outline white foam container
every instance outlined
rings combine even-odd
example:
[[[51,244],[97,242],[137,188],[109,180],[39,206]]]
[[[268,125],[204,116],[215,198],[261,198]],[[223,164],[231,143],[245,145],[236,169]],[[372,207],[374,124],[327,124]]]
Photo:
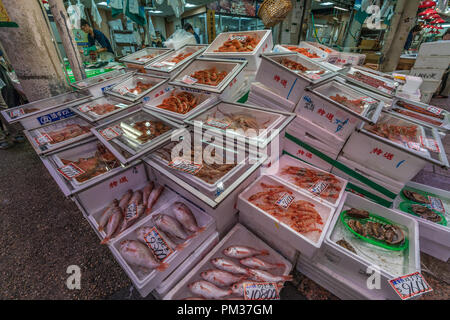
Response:
[[[316,42],[311,42],[303,41],[299,43],[306,48],[311,48],[315,50],[313,51],[326,61],[325,62],[335,65],[340,56],[340,52],[323,45]],[[332,52],[327,52],[323,49],[325,48],[331,51]]]
[[[420,87],[420,91],[427,92],[436,92],[438,88],[439,88],[441,84],[441,80],[424,80]]]
[[[261,62],[260,54],[271,51],[273,47],[273,43],[272,34],[271,30],[255,30],[253,31],[227,32],[223,32],[219,34],[203,53],[203,56],[211,58],[236,59],[240,59],[249,61],[246,67],[247,70],[257,71],[259,67]],[[260,40],[258,44],[254,50],[250,52],[213,52],[216,50],[226,41],[233,35],[249,35],[254,37],[258,37]]]
[[[171,197],[171,202],[167,204],[167,207],[163,207],[158,210],[151,213],[151,214],[132,226],[114,240],[108,246],[118,262],[130,278],[136,288],[143,297],[147,296],[151,292],[206,240],[214,233],[215,227],[215,222],[213,218],[208,215],[202,210],[184,199],[181,196]],[[205,228],[205,230],[184,242],[186,246],[181,250],[176,250],[163,261],[170,266],[164,271],[153,270],[146,274],[139,274],[137,268],[127,263],[120,253],[120,242],[124,240],[137,240],[137,236],[135,230],[140,227],[147,226],[151,227],[154,226],[150,219],[157,213],[164,213],[176,217],[172,210],[168,210],[168,206],[177,201],[181,201],[189,207],[194,215],[199,226]]]
[[[417,221],[411,218],[400,215],[395,211],[382,206],[350,193],[346,193],[344,198],[336,212],[332,220],[331,226],[328,230],[322,250],[316,255],[315,259],[320,263],[329,266],[332,270],[350,280],[362,288],[367,288],[367,281],[370,274],[367,274],[367,268],[374,265],[370,261],[365,258],[355,254],[335,243],[331,238],[331,236],[336,224],[340,222],[340,214],[342,211],[352,207],[365,210],[384,218],[407,229],[409,233],[407,237],[409,242],[408,249],[408,266],[402,266],[405,270],[400,274],[395,274],[379,266],[381,278],[380,284],[381,286],[379,293],[386,299],[401,299],[387,281],[397,277],[415,272],[421,272],[420,261],[419,232]]]
[[[291,52],[297,54],[302,57],[310,59],[318,63],[319,62],[323,62],[326,60],[321,51],[315,47],[310,45],[303,41],[298,45],[276,45],[274,48],[273,52],[277,53],[280,52]],[[310,58],[296,51],[292,51],[285,47],[285,46],[301,48],[309,49],[307,50],[311,53],[315,53],[320,57],[316,58]]]
[[[160,300],[164,300],[165,295],[194,267],[203,259],[205,255],[211,251],[217,244],[219,241],[219,237],[217,232],[215,232],[198,247],[186,260],[165,279],[161,282],[159,286],[152,291],[152,295],[156,298]]]
[[[253,82],[251,85],[250,92],[248,98],[247,103],[261,106],[271,110],[279,110],[289,112],[293,112],[296,106],[293,102],[288,100],[274,92],[268,87],[259,82]]]
[[[450,258],[450,228],[421,218],[404,212],[399,207],[400,203],[404,201],[400,194],[394,201],[393,208],[402,215],[416,219],[419,225],[420,245],[420,250],[442,261],[447,262]],[[448,191],[417,183],[413,182],[408,182],[404,188],[410,187],[437,195],[450,200],[450,191]],[[448,213],[446,217],[448,221]]]
[[[449,66],[450,62],[450,55],[442,56],[427,56],[419,55],[416,60],[414,66],[415,69],[421,68],[430,69],[445,69]]]
[[[144,66],[174,51],[173,49],[167,48],[157,48],[147,47],[121,58],[119,61],[125,64],[127,68],[135,70],[136,69],[143,73],[145,72]],[[149,58],[140,60],[135,60],[150,54],[157,54],[153,58]]]
[[[214,248],[211,252],[207,255],[163,298],[166,300],[179,300],[187,297],[194,296],[187,287],[188,284],[202,279],[200,273],[208,269],[214,268],[210,261],[212,259],[218,257],[225,257],[222,252],[226,248],[233,245],[240,245],[249,246],[261,250],[267,250],[270,254],[263,257],[264,260],[273,263],[282,263],[285,265],[285,269],[278,268],[270,271],[276,275],[288,275],[292,269],[292,264],[268,245],[240,224],[237,224]]]
[[[354,53],[346,52],[340,52],[340,53],[339,57],[337,61],[337,65],[343,66],[348,64],[356,66],[359,65],[363,65],[367,55],[363,54]]]
[[[273,234],[277,234],[278,238],[289,243],[302,254],[303,254],[311,259],[321,246],[335,209],[314,199],[279,181],[269,176],[261,176],[249,186],[239,195],[238,204],[237,206],[241,215],[246,215],[252,219],[258,219],[267,231]],[[315,240],[308,237],[295,231],[289,226],[283,222],[279,222],[275,217],[259,208],[247,200],[250,196],[263,190],[259,184],[262,182],[271,185],[281,185],[293,193],[294,201],[305,200],[313,204],[321,217],[323,222],[322,231],[317,237],[317,232],[312,232],[315,236]]]
[[[334,177],[339,180],[339,185],[341,189],[337,197],[334,201],[325,199],[311,192],[307,189],[297,186],[293,180],[290,175],[282,175],[281,171],[287,166],[291,166],[313,170],[317,172],[329,173],[323,170],[317,168],[302,161],[296,159],[288,155],[282,155],[277,163],[268,168],[264,173],[281,182],[288,185],[292,188],[314,199],[315,200],[328,205],[332,207],[337,207],[342,199],[347,184],[346,180],[336,176]]]
[[[71,86],[79,90],[83,90],[89,93],[94,98],[102,97],[104,94],[104,92],[108,90],[118,83],[134,74],[134,72],[130,72],[124,69],[118,69],[120,70],[111,71],[107,73],[79,81],[71,84]]]
[[[436,81],[441,80],[446,70],[445,68],[440,69],[422,68],[417,68],[413,67],[411,70],[410,75],[422,78],[424,81],[429,80],[434,80]]]

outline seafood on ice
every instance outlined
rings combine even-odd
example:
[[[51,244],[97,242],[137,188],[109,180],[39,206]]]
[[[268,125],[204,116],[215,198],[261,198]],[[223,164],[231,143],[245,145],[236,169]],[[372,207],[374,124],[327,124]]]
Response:
[[[313,188],[317,185],[322,184],[326,188],[318,188],[318,196],[323,199],[334,203],[338,198],[342,188],[342,182],[333,175],[329,173],[303,167],[291,166],[286,166],[281,169],[280,176],[288,176],[290,181],[291,181],[297,186],[303,189],[309,189]]]
[[[170,130],[172,128],[164,123],[165,122],[160,121],[146,120],[141,121],[137,121],[130,126],[136,131],[141,134],[137,137],[138,142],[145,143],[153,139]],[[127,130],[127,125],[122,123],[121,127],[125,129],[125,135],[135,136]]]
[[[146,270],[151,270],[156,269],[160,271],[165,270],[169,265],[160,261],[146,245],[138,241],[132,240],[124,240],[120,242],[120,247],[119,252],[128,264],[143,268]]]
[[[262,270],[269,270],[279,268],[284,268],[286,264],[280,263],[271,263],[263,260],[256,257],[249,257],[240,260],[240,263],[245,266],[249,268],[257,269]]]
[[[140,57],[134,59],[134,60],[139,61],[146,61],[150,59],[152,59],[157,55],[155,54],[147,54],[149,55],[144,55]]]
[[[423,114],[424,115],[440,119],[441,120],[443,120],[445,117],[444,113],[442,112],[438,114],[436,113],[431,112],[425,109],[415,105],[414,105],[400,100],[396,102],[397,105],[408,110]],[[441,110],[439,109],[437,108],[437,110]]]
[[[271,118],[261,123],[257,118],[250,114],[246,112],[241,112],[227,113],[217,108],[213,113],[209,113],[203,121],[206,124],[215,127],[224,128],[228,130],[235,130],[243,131],[244,135],[253,135],[255,132],[247,132],[247,130],[257,131],[266,129],[271,121]]]
[[[80,112],[82,109],[84,110],[88,110],[88,112],[91,112],[97,115],[104,115],[112,112],[120,108],[115,105],[109,103],[105,103],[103,104],[99,104],[86,107],[88,108],[79,108]]]
[[[248,35],[239,35],[237,34],[232,36],[226,41],[216,50],[213,52],[252,52],[256,47],[260,41],[257,37],[255,37]]]
[[[81,183],[91,179],[97,176],[105,173],[111,170],[120,166],[120,162],[116,158],[103,144],[97,143],[97,150],[94,155],[88,158],[79,158],[78,160],[74,161],[63,159],[61,157],[61,162],[65,165],[74,164],[85,172],[79,175],[74,178],[77,182]]]
[[[145,83],[141,81],[139,81],[136,83],[136,87],[129,89],[130,88],[125,88],[127,92],[131,93],[135,95],[138,95],[154,86],[154,84],[149,83]]]
[[[347,74],[347,76],[361,82],[383,91],[388,91],[388,94],[392,92],[396,89],[385,82],[376,78],[369,76],[358,71],[357,71],[352,74]]]
[[[359,114],[363,112],[365,107],[366,103],[363,99],[358,99],[352,100],[342,95],[337,94],[334,96],[330,96],[330,99],[334,100],[334,101],[347,107],[351,110]]]
[[[176,64],[178,63],[185,59],[193,54],[193,52],[189,52],[185,53],[181,53],[177,55],[168,61]]]
[[[216,67],[212,67],[214,68],[208,69],[195,71],[194,73],[190,75],[193,78],[197,79],[197,84],[202,84],[214,86],[216,86],[229,74],[225,71],[221,71],[219,72]]]
[[[234,273],[232,274],[246,275],[248,274],[248,270],[232,260],[227,258],[223,258],[221,257],[219,258],[214,258],[210,261],[213,265],[215,267],[218,269],[229,272]]]
[[[85,126],[77,124],[69,124],[65,126],[65,127],[53,130],[52,130],[48,128],[45,132],[51,140],[49,142],[50,144],[54,144],[66,141],[88,133],[90,132],[90,126]]]
[[[283,58],[280,62],[281,64],[291,70],[304,72],[309,70],[308,68],[302,65],[302,64],[295,61],[287,58]]]
[[[394,108],[391,110],[395,112],[406,116],[414,118],[421,121],[426,122],[433,125],[437,126],[441,126],[443,123],[437,120],[431,119],[411,111],[405,110],[398,108]]]
[[[405,197],[410,200],[416,202],[425,204],[429,204],[430,202],[430,200],[428,198],[421,194],[407,189],[404,189],[402,192]]]
[[[309,58],[320,58],[316,53],[306,48],[302,48],[294,46],[290,46],[284,45],[283,47],[291,51],[299,53]]]
[[[350,243],[348,243],[345,239],[341,239],[336,242],[336,243],[342,247],[350,251],[355,254],[357,254],[356,251]]]
[[[195,108],[198,104],[198,98],[194,94],[184,91],[176,93],[172,93],[171,96],[163,100],[163,102],[156,107],[166,110],[174,112],[181,114],[185,114],[189,112]]]
[[[188,287],[191,292],[207,299],[221,299],[231,295],[233,293],[231,289],[224,289],[220,288],[213,284],[209,282],[204,280],[200,280],[189,284]]]
[[[269,252],[266,250],[262,250],[256,249],[246,246],[235,245],[227,248],[223,250],[223,254],[231,258],[242,259],[252,257],[258,255],[269,255]]]
[[[204,280],[214,284],[221,287],[228,287],[235,283],[245,279],[247,278],[246,276],[236,275],[233,274],[226,271],[214,269],[210,269],[212,270],[207,270],[200,273],[200,275]]]
[[[417,133],[418,135],[418,126],[413,124],[409,125],[397,125],[391,124],[381,120],[376,124],[372,126],[368,124],[364,127],[370,132],[382,137],[401,144],[408,144],[408,142],[418,142]]]
[[[438,214],[432,210],[424,206],[416,204],[412,204],[414,205],[411,205],[411,210],[420,217],[427,220],[437,223],[439,223],[442,221],[442,217]]]

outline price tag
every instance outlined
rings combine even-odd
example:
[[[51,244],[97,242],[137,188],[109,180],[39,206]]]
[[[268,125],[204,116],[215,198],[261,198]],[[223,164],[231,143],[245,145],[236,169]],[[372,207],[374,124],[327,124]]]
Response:
[[[320,75],[319,75],[315,73],[309,73],[311,74],[306,74],[307,77],[314,80],[317,80],[321,78]]]
[[[428,195],[428,200],[429,198],[431,208],[442,213],[445,213],[445,207],[441,199],[435,197],[429,196]]]
[[[78,167],[73,163],[69,163],[69,164],[57,169],[67,180],[72,180],[72,179],[77,177],[86,172],[82,170],[82,169]]]
[[[317,183],[309,189],[310,192],[314,194],[320,195],[324,190],[328,188],[329,184],[323,181],[320,181]]]
[[[416,296],[422,295],[422,294],[433,291],[433,290],[419,272],[416,272],[411,274],[403,276],[390,280],[389,281],[390,284],[400,297],[402,300],[406,300]]]
[[[439,153],[440,151],[440,149],[436,141],[437,140],[435,140],[431,138],[424,138],[421,136],[420,135],[421,144],[423,147],[431,151],[432,152]]]
[[[172,248],[170,248],[166,241],[163,238],[158,231],[156,227],[153,227],[144,237],[144,239],[148,247],[150,248],[160,261],[164,261],[168,257],[174,252]]]
[[[125,219],[128,220],[132,219],[132,218],[136,217],[137,213],[137,206],[135,202],[133,202],[127,206],[126,214],[125,215]]]
[[[206,125],[214,127],[221,129],[226,129],[232,124],[224,121],[222,121],[215,119],[207,119],[209,120],[205,122]]]
[[[86,113],[92,110],[93,107],[89,105],[83,105],[85,106],[81,106],[78,108],[81,112]]]
[[[276,204],[284,209],[290,208],[289,207],[295,198],[291,195],[288,193],[284,193],[276,202]]]
[[[130,90],[129,91],[126,87],[124,88],[118,88],[118,90],[117,90],[119,94],[124,95],[128,93],[131,93]]]
[[[246,41],[248,37],[244,35],[232,35],[232,37],[231,35],[229,39],[230,41],[235,40],[237,40],[241,42],[245,42]]]
[[[254,282],[243,283],[244,293],[244,300],[280,300],[277,284],[270,282],[262,282],[260,283]]]
[[[109,127],[98,132],[108,141],[118,137],[119,136],[123,134],[123,132],[120,127],[116,125],[117,126]]]
[[[8,113],[10,117],[11,118],[15,118],[20,116],[24,114],[24,112],[23,108],[19,108],[14,110],[8,112]]]
[[[378,102],[374,99],[370,97],[363,97],[361,100],[369,104],[373,104]]]
[[[189,84],[193,84],[199,81],[197,79],[192,77],[188,75],[186,75],[180,80],[184,83]]]
[[[422,149],[420,143],[410,141],[408,142],[407,143],[407,147],[414,150],[421,151]]]
[[[34,138],[34,139],[39,146],[48,144],[49,143],[52,141],[51,137],[44,133],[40,134],[40,135]]]
[[[427,107],[427,111],[428,111],[434,114],[439,115],[443,112],[443,110],[434,106],[429,106]]]
[[[202,167],[202,165],[193,163],[191,161],[184,158],[176,158],[169,162],[168,166],[174,169],[187,173],[194,175],[198,173],[198,172]]]

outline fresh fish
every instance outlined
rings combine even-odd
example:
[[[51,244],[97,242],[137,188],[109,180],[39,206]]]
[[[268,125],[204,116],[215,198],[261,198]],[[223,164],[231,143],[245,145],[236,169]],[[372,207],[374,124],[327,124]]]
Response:
[[[218,286],[224,287],[228,287],[234,283],[241,281],[247,278],[245,277],[247,276],[238,276],[223,270],[211,269],[200,273],[200,275],[203,279],[212,283]]]
[[[202,280],[191,283],[188,287],[192,293],[196,294],[208,299],[220,299],[231,295],[233,290],[229,289],[222,289],[209,282]]]
[[[154,183],[151,181],[149,181],[147,185],[143,188],[142,193],[143,191],[143,204],[146,208],[149,196],[154,187]]]
[[[269,255],[269,252],[266,250],[259,250],[246,246],[241,246],[237,245],[235,246],[231,246],[225,249],[224,249],[223,253],[227,256],[233,258],[242,259],[258,255]]]
[[[280,263],[270,263],[268,262],[255,257],[248,257],[250,258],[245,258],[240,260],[240,263],[245,266],[251,268],[262,270],[268,270],[278,268],[284,268],[286,264]]]
[[[275,282],[292,281],[293,278],[292,275],[284,276],[277,276],[263,270],[253,269],[249,269],[250,277],[250,279],[257,281],[270,282]]]
[[[146,214],[149,214],[151,211],[154,205],[157,201],[159,198],[159,197],[164,189],[164,186],[158,186],[152,190],[148,198]]]
[[[187,230],[192,232],[194,233],[199,232],[204,230],[204,228],[200,228],[197,223],[196,219],[189,207],[185,204],[181,202],[176,202],[171,206],[173,206],[173,210],[177,219]]]
[[[121,209],[118,205],[112,209],[112,212],[108,220],[106,227],[106,234],[105,238],[101,241],[101,244],[105,244],[109,242],[109,241],[113,236],[116,232],[123,219],[123,214]]]
[[[248,273],[247,269],[243,268],[233,261],[229,259],[225,258],[213,258],[212,260],[211,258],[211,263],[217,268],[221,270],[222,270],[236,274],[248,275]]]
[[[145,208],[142,203],[136,206],[135,203],[131,203],[127,208],[127,211],[124,212],[124,216],[125,216],[120,227],[119,232],[120,233],[124,231],[135,223],[143,214],[145,210]]]
[[[164,232],[166,232],[171,235],[183,240],[187,240],[190,236],[184,231],[182,225],[174,218],[168,215],[164,214],[158,214],[151,218],[152,219],[155,225]]]
[[[233,293],[234,294],[239,296],[240,297],[244,297],[244,284],[247,283],[251,284],[252,283],[258,283],[258,281],[255,281],[243,280],[232,285],[231,289]],[[281,283],[277,283],[278,290],[280,291],[283,287],[283,283],[279,282]]]
[[[99,225],[98,228],[99,231],[103,231],[104,228],[107,223],[110,216],[113,208],[118,206],[119,205],[119,201],[116,199],[114,199],[110,205],[105,209],[100,218],[98,224]]]
[[[120,242],[120,252],[122,256],[128,263],[132,265],[149,269],[156,269],[160,271],[165,270],[168,266],[168,264],[160,262],[154,255],[148,247],[138,241],[130,240],[125,240]]]
[[[163,239],[172,250],[181,250],[184,248],[184,244],[177,245],[171,238],[170,236],[165,233],[161,230],[157,230]],[[145,244],[146,244],[145,237],[153,228],[154,227],[143,226],[145,227],[141,227],[136,230],[137,238],[140,241]]]
[[[126,211],[126,209],[131,198],[133,194],[133,192],[130,188],[122,197],[120,201],[119,206],[122,210],[122,211]]]

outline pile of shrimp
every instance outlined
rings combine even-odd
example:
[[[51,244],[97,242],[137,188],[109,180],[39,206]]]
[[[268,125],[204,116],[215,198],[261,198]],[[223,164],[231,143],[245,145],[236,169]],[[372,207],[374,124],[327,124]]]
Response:
[[[322,232],[320,225],[323,225],[323,221],[320,215],[314,208],[314,204],[304,200],[293,201],[287,209],[285,209],[277,204],[277,201],[286,194],[292,195],[292,192],[282,186],[277,186],[260,183],[260,186],[265,190],[251,195],[247,200],[262,210],[270,214],[282,222],[286,224],[299,233],[316,232]]]
[[[163,102],[156,107],[163,109],[182,114],[186,114],[193,109],[198,105],[198,98],[191,93],[182,91],[176,94],[172,93],[170,97],[163,100]]]
[[[283,47],[291,51],[297,52],[301,54],[310,58],[320,58],[316,53],[308,51],[310,50],[306,48],[301,48],[294,46],[285,46],[287,45],[283,46]]]
[[[196,71],[192,74],[190,76],[196,79],[198,84],[204,84],[213,86],[217,86],[227,75],[228,73],[225,71],[218,72],[216,67],[209,69]]]
[[[237,39],[229,40],[225,41],[222,46],[219,47],[218,50],[214,50],[214,52],[249,52],[253,51],[256,47],[260,41],[256,38],[251,36],[242,36],[241,39]]]
[[[194,52],[189,52],[185,54],[181,53],[174,57],[170,60],[168,61],[171,62],[176,63],[176,64],[180,62],[186,58],[192,55],[193,53]]]
[[[289,69],[297,71],[302,71],[300,72],[308,71],[309,69],[301,64],[293,60],[287,58],[283,58],[281,61],[281,64]]]

